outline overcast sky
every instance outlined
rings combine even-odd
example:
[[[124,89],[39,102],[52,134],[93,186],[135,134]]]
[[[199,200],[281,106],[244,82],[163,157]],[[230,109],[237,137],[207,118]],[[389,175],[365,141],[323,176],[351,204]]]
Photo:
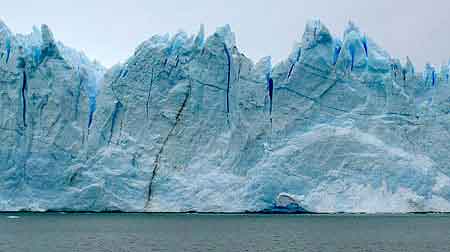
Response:
[[[181,29],[191,33],[197,32],[200,24],[204,23],[209,35],[219,26],[229,23],[236,34],[239,49],[249,57],[255,60],[270,54],[276,62],[287,57],[295,40],[299,40],[303,32],[306,21],[313,18],[320,18],[333,34],[340,36],[349,20],[354,20],[361,29],[396,57],[403,58],[409,55],[420,69],[427,61],[439,65],[450,57],[450,0],[328,0],[177,0],[124,0],[29,0],[27,1],[2,1],[0,16],[14,32],[23,33],[31,31],[32,24],[46,23],[50,26],[57,39],[72,47],[82,50],[90,57],[97,59],[105,65],[110,66],[129,57],[140,43],[154,34],[168,32],[172,34]]]

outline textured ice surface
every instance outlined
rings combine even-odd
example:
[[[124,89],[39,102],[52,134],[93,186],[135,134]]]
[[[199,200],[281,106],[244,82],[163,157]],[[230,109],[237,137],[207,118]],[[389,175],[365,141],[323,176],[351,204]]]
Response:
[[[0,175],[0,210],[48,210],[197,211],[228,212],[288,208],[319,212],[381,212],[450,211],[450,104],[449,67],[445,64],[437,70],[429,64],[423,73],[416,73],[410,59],[403,63],[392,57],[351,22],[341,38],[333,37],[328,29],[318,20],[308,22],[301,40],[286,60],[273,66],[269,56],[255,64],[239,51],[232,28],[226,24],[206,39],[203,25],[196,36],[180,32],[174,35],[154,36],[141,44],[127,61],[106,71],[97,63],[90,61],[85,55],[56,42],[49,28],[45,25],[27,35],[13,35],[5,25],[0,21]],[[269,99],[268,77],[274,82],[271,111]]]

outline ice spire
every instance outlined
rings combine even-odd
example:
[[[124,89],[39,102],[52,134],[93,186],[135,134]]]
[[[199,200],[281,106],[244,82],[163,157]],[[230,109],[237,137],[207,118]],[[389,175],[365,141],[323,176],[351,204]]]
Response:
[[[204,46],[205,40],[205,28],[204,24],[201,24],[200,29],[196,37],[195,38],[194,43],[194,47],[197,48],[202,48]]]
[[[0,40],[2,37],[11,36],[11,32],[8,27],[3,21],[0,17]]]
[[[54,38],[53,34],[50,29],[46,24],[41,25],[42,40],[42,44],[41,48],[42,52],[42,59],[49,57],[59,58],[60,54],[56,44]]]
[[[224,42],[228,48],[232,48],[236,45],[236,41],[235,36],[231,29],[231,27],[228,23],[227,25],[218,28],[216,32],[219,36],[223,38]]]
[[[425,85],[429,87],[433,87],[437,84],[436,75],[436,71],[434,66],[433,66],[429,63],[427,63],[423,74],[423,78]]]
[[[368,47],[369,42],[366,36],[362,37],[359,29],[351,20],[344,32],[344,39],[341,51],[336,64],[338,69],[342,71],[360,72],[366,70],[368,66],[368,57],[370,48]]]
[[[405,68],[406,68],[408,74],[413,75],[415,75],[415,69],[413,64],[409,57],[407,57],[406,60],[406,64]]]
[[[314,47],[318,44],[325,43],[323,44],[328,43],[333,41],[333,39],[328,29],[322,24],[320,20],[310,20],[306,25],[304,35],[303,33],[302,42],[302,47],[305,49],[309,49]]]
[[[42,35],[43,46],[49,47],[50,46],[53,44],[55,44],[55,42],[53,34],[49,27],[45,24],[44,23],[41,27]]]
[[[350,20],[348,23],[346,28],[344,32],[344,40],[345,38],[348,34],[352,32],[356,32],[356,33],[360,34],[360,30],[353,21]]]
[[[441,66],[440,72],[439,75],[440,75],[440,79],[444,81],[444,82],[448,84],[450,75],[450,63],[443,63]]]
[[[169,48],[168,49],[168,55],[174,55],[178,53],[181,48],[183,48],[186,43],[188,39],[188,35],[183,31],[180,31],[176,34],[175,34],[171,41],[171,44]]]

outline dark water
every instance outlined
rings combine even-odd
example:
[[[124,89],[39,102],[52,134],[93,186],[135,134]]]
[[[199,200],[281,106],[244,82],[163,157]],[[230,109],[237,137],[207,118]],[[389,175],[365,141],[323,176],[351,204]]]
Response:
[[[0,214],[0,251],[26,251],[41,252],[64,251],[225,251],[348,251],[406,251],[410,252],[421,251],[450,251],[450,215],[403,215],[399,216],[339,215],[316,216],[298,215],[208,215],[120,214],[55,214]],[[20,216],[15,218],[10,215]]]

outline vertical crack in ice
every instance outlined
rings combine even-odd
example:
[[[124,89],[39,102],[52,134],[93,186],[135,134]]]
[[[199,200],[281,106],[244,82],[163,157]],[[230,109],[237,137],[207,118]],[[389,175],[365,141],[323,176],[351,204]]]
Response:
[[[83,80],[81,77],[79,83],[77,90],[76,91],[75,103],[74,118],[76,120],[78,120],[79,108],[79,102],[81,95],[81,89],[83,84]]]
[[[288,73],[287,79],[290,79],[291,75],[296,64],[300,59],[302,51],[301,52],[301,48],[299,48],[297,54],[297,56],[295,60],[292,64]]]
[[[268,76],[268,85],[269,103],[269,109],[270,125],[270,129],[272,133],[273,124],[272,111],[273,99],[273,95],[274,85],[273,80],[272,78]]]
[[[114,130],[117,118],[118,113],[119,113],[122,106],[121,102],[117,101],[116,101],[113,113],[112,112],[111,120],[110,137],[109,136],[108,144],[111,144],[112,139],[114,132]]]
[[[395,63],[396,62],[392,63],[392,71],[394,75],[395,80],[397,78],[397,74],[398,68],[397,64]]]
[[[42,126],[43,121],[42,120],[42,116],[44,112],[45,108],[48,104],[48,95],[45,95],[42,100],[43,101],[39,104],[38,108],[39,114],[39,121]]]
[[[272,115],[272,111],[273,97],[273,91],[274,87],[273,80],[274,79],[270,78],[268,80],[268,84],[269,100],[269,114]]]
[[[352,43],[349,47],[349,51],[351,56],[351,69],[349,70],[353,71],[354,67],[355,59],[355,50],[356,50],[353,44]]]
[[[368,45],[367,38],[365,35],[361,40],[361,41],[363,45],[366,57],[368,57]]]
[[[175,65],[171,65],[169,70],[167,72],[167,77],[169,78],[171,75],[174,69],[176,69],[178,67],[179,63],[180,60],[178,54],[176,57],[176,61]]]
[[[224,49],[227,59],[227,94],[226,100],[227,116],[228,116],[230,111],[229,102],[230,87],[231,75],[231,56],[229,51],[225,43],[224,44]]]
[[[27,127],[26,119],[27,105],[26,97],[27,85],[27,77],[25,69],[23,72],[23,79],[21,91],[22,101],[23,105],[22,110],[22,114],[23,126],[26,127]]]
[[[5,43],[7,44],[5,44],[6,48],[6,64],[8,64],[10,56],[11,50],[11,39],[9,38],[7,38]]]
[[[151,77],[148,93],[146,103],[146,111],[147,121],[149,117],[149,107],[151,100],[151,93],[153,85],[154,77],[154,68],[152,68],[151,73]]]
[[[119,78],[125,78],[128,74],[128,69],[125,69],[122,73],[121,77]]]
[[[435,70],[433,70],[431,75],[432,79],[432,87],[435,87],[436,83],[436,74]]]
[[[333,65],[336,65],[339,58],[340,52],[341,54],[342,46],[339,44],[338,43],[335,47],[334,51],[333,60]]]
[[[240,59],[238,70],[237,79],[235,80],[240,81],[241,71],[242,66],[242,62]]]
[[[185,95],[185,97],[181,106],[177,112],[174,125],[172,127],[169,132],[164,139],[162,145],[155,158],[155,160],[153,164],[153,168],[152,175],[151,175],[148,187],[147,199],[146,201],[145,208],[148,208],[151,201],[152,195],[152,188],[154,180],[157,175],[158,171],[160,167],[160,161],[162,156],[164,152],[164,150],[167,144],[180,122],[181,116],[186,106],[191,94],[191,85],[189,85],[189,87],[188,91]]]
[[[75,170],[70,176],[69,179],[68,184],[69,182],[69,186],[73,186],[76,178],[78,177],[80,172],[79,170]]]
[[[180,60],[178,55],[177,54],[176,61],[175,68],[177,68],[179,64]]]
[[[89,96],[89,108],[88,125],[88,132],[91,126],[93,121],[93,117],[96,109],[96,97]]]

